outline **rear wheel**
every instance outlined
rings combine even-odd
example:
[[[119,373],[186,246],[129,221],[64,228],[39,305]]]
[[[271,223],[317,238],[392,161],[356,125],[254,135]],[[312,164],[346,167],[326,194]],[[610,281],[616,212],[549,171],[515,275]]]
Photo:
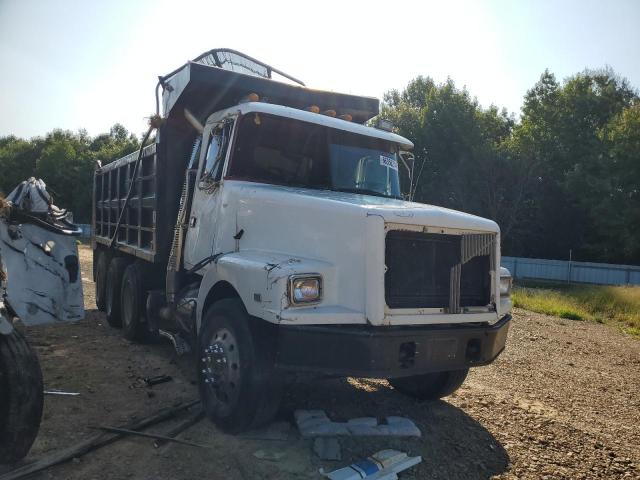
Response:
[[[95,252],[97,256],[96,262],[95,279],[95,288],[96,305],[99,311],[106,311],[106,292],[107,278],[109,263],[109,254],[105,251],[99,250]]]
[[[145,320],[146,292],[144,286],[145,285],[143,268],[136,262],[127,266],[124,272],[120,297],[121,301],[121,317],[124,337],[132,341],[143,341],[148,339],[149,334]]]
[[[118,328],[122,326],[121,313],[121,288],[124,271],[129,263],[127,259],[123,257],[115,257],[110,261],[107,276],[107,281],[105,289],[105,311],[108,322],[110,326]]]
[[[204,408],[210,419],[226,432],[237,433],[267,423],[275,414],[278,408],[282,392],[282,383],[274,371],[275,358],[270,326],[264,321],[250,317],[239,299],[224,299],[215,303],[205,314],[198,342],[199,346],[198,369],[200,393]]]
[[[462,385],[468,374],[468,369],[431,373],[394,379],[390,379],[389,382],[395,389],[404,394],[420,400],[435,400],[450,395]]]
[[[15,329],[10,335],[0,335],[0,463],[4,464],[17,462],[26,456],[37,435],[41,419],[43,406],[43,384],[41,371],[37,355],[30,347],[24,337]]]

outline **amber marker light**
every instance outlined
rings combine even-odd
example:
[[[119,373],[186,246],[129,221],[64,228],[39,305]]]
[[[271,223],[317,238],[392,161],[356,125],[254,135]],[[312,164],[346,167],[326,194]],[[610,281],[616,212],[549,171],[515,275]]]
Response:
[[[257,102],[261,99],[257,93],[252,92],[243,97],[242,98],[239,103],[256,102]]]

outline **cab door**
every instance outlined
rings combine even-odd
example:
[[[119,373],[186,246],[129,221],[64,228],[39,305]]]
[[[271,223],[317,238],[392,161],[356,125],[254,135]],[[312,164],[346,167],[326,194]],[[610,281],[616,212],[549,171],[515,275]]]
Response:
[[[214,254],[215,234],[219,211],[219,204],[224,166],[228,155],[229,145],[234,123],[232,119],[225,119],[220,122],[207,125],[203,133],[203,140],[192,205],[188,225],[184,259],[184,263],[187,268],[191,267],[201,260]]]

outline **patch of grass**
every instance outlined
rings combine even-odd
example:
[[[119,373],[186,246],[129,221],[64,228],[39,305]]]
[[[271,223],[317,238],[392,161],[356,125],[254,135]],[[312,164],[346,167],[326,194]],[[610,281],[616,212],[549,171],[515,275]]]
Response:
[[[534,285],[528,283],[523,285],[517,285],[514,289],[512,296],[514,306],[537,312],[574,320],[585,320],[616,324],[629,334],[640,337],[640,287],[614,286],[570,285]]]

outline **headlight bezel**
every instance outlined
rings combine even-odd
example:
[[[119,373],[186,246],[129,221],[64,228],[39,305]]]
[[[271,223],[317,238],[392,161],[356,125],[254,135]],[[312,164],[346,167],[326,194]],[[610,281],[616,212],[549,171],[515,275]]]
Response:
[[[318,273],[304,273],[298,274],[290,275],[288,280],[287,293],[290,305],[297,307],[315,305],[320,303],[323,298],[323,281],[322,276]],[[311,299],[305,300],[296,300],[295,292],[298,287],[296,285],[297,282],[310,281],[317,281],[317,296]]]

